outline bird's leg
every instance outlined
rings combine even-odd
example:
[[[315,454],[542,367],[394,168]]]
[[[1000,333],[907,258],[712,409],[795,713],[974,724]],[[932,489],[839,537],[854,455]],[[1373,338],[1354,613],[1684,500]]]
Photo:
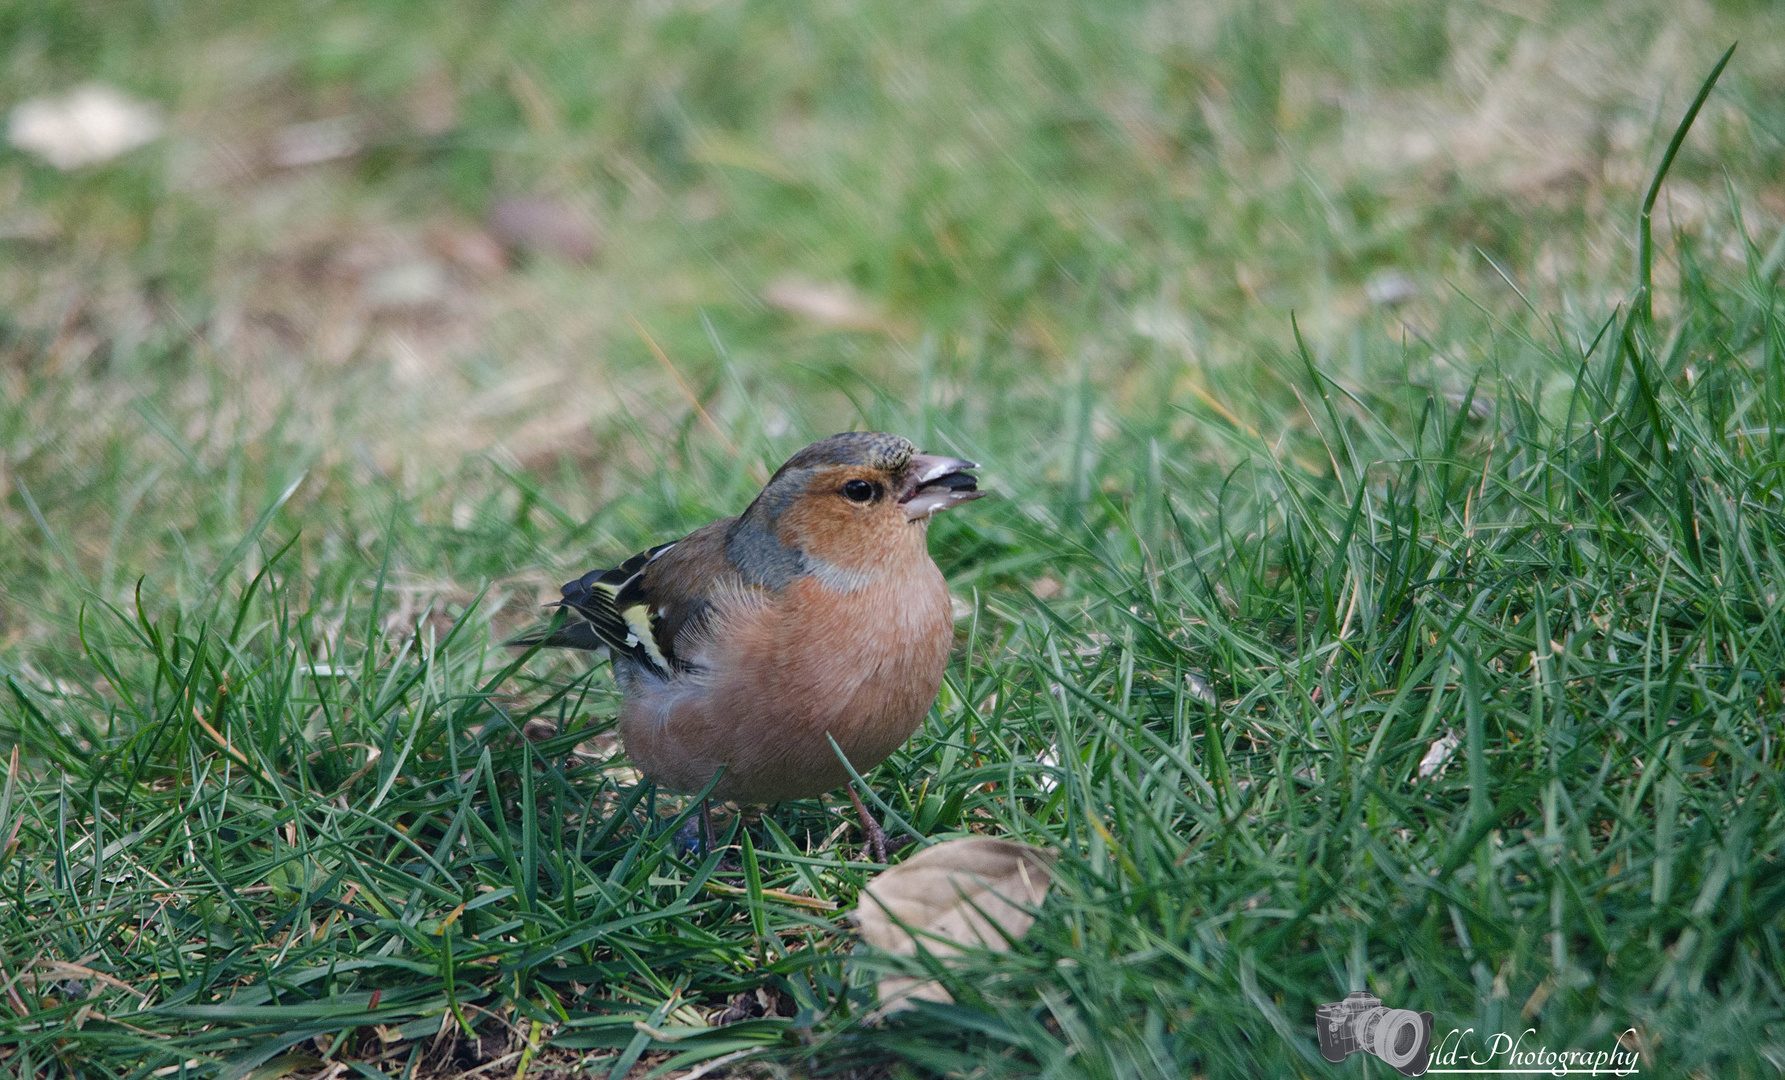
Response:
[[[710,799],[703,799],[700,813],[703,854],[711,851],[714,843],[714,836],[710,812]]]
[[[883,863],[887,862],[887,839],[882,827],[857,794],[852,785],[846,785],[846,789],[859,816],[864,836],[865,846],[872,860]]]

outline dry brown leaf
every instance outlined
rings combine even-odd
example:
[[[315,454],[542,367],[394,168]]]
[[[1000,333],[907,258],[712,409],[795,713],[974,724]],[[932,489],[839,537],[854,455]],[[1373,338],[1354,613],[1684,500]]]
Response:
[[[891,329],[883,313],[849,286],[841,283],[819,283],[796,277],[784,277],[771,282],[763,291],[762,298],[769,306],[819,325],[832,329],[877,331]]]
[[[950,957],[973,947],[1007,952],[1012,941],[1025,935],[1034,921],[1029,911],[1044,902],[1057,852],[991,837],[973,836],[938,844],[879,874],[867,885],[854,916],[862,938],[868,944],[896,956],[915,956],[920,945],[932,955]],[[953,999],[937,982],[889,974],[879,982],[880,1016],[906,1008],[913,998],[948,1004]]]
[[[553,257],[573,262],[590,262],[598,252],[601,240],[595,225],[581,209],[563,201],[541,197],[512,197],[497,201],[490,210],[487,224],[490,232],[501,243],[521,254]]]
[[[432,252],[453,266],[481,278],[492,278],[508,270],[508,255],[501,243],[484,229],[449,225],[440,225],[431,230],[428,237],[428,245]]]

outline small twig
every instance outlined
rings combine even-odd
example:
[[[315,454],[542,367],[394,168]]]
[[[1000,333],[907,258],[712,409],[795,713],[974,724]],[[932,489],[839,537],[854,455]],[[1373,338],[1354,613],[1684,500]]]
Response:
[[[152,1031],[115,1018],[95,1009],[89,1014],[90,1018],[121,1026],[144,1036],[157,1039],[172,1039],[173,1035],[166,1033]]]
[[[86,966],[85,961],[96,958],[99,954],[96,953],[78,962],[70,962],[51,960],[42,962],[47,969],[46,975],[51,978],[76,979],[85,979],[111,986],[139,999],[138,1006],[139,1011],[146,1007],[150,995],[112,976]]]
[[[643,1021],[636,1020],[631,1024],[635,1030],[644,1034],[657,1041],[670,1042],[679,1042],[684,1036],[670,1034]]]
[[[831,831],[815,850],[814,854],[821,854],[827,850],[849,830],[853,824],[844,816],[837,826]]]
[[[760,890],[763,897],[796,906],[814,910],[831,911],[837,910],[838,905],[833,902],[821,900],[817,898],[790,893],[783,890],[766,888]],[[748,896],[748,890],[718,882],[708,880],[704,885],[705,890],[716,895],[731,897]],[[842,828],[847,828],[849,823],[845,822]]]
[[[193,706],[193,716],[204,732],[223,750],[257,778],[271,784],[271,780],[263,773],[242,753],[233,747],[232,743],[201,715],[197,707]]]
[[[4,983],[3,991],[20,1017],[27,1016],[31,1013],[17,992],[15,985],[22,976],[37,964],[42,955],[41,952],[30,961],[16,974]],[[0,976],[5,973],[0,970]]]

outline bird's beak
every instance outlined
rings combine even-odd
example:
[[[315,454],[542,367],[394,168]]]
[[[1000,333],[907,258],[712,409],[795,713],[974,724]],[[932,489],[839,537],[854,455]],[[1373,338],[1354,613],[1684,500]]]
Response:
[[[977,479],[968,471],[978,467],[975,463],[961,459],[925,454],[914,454],[909,464],[907,488],[900,500],[910,521],[920,521],[960,503],[976,499],[987,493],[977,490]]]

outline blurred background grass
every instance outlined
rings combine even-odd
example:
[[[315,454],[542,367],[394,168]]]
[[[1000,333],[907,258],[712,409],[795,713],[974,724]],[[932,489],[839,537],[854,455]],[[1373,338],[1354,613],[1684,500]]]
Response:
[[[0,5],[0,105],[103,81],[164,110],[165,135],[109,164],[62,172],[15,148],[0,153],[0,666],[17,679],[8,731],[30,727],[32,693],[95,725],[58,753],[109,745],[120,691],[92,660],[103,604],[165,622],[171,639],[239,593],[286,538],[280,610],[314,613],[313,639],[401,666],[355,609],[383,581],[385,631],[448,630],[488,582],[476,633],[499,639],[565,577],[739,508],[782,457],[812,437],[851,427],[882,427],[982,461],[1003,506],[941,521],[933,546],[960,594],[1093,607],[1101,595],[1138,603],[1108,567],[1173,565],[1174,514],[1212,521],[1223,482],[1266,450],[1313,477],[1344,474],[1290,326],[1293,312],[1316,368],[1405,431],[1423,401],[1486,418],[1476,382],[1513,389],[1547,422],[1566,420],[1578,374],[1536,340],[1587,341],[1631,289],[1634,211],[1681,110],[1729,41],[1742,47],[1684,146],[1657,209],[1657,317],[1679,319],[1693,279],[1740,276],[1785,220],[1785,30],[1769,3],[921,3],[81,3]],[[920,740],[892,769],[916,790],[945,742]],[[1007,607],[1012,632],[985,663],[1008,663],[1038,624]],[[1121,628],[1063,625],[1092,656]],[[1223,697],[1244,695],[1246,676],[1202,666]],[[114,1048],[121,1076],[166,1064]],[[52,792],[51,738],[33,753]],[[1202,551],[1253,542],[1244,529]],[[1035,1038],[1073,1040],[1063,1020]],[[1174,1033],[1190,1013],[1157,1009]]]
[[[37,434],[6,448],[6,467],[59,529],[106,536],[85,514],[116,505],[117,468],[63,471],[69,461],[217,459],[236,446],[340,469],[341,482],[398,476],[415,491],[488,452],[545,478],[574,517],[637,487],[636,470],[656,466],[635,428],[719,442],[692,427],[689,387],[721,426],[767,430],[781,446],[869,419],[918,429],[939,414],[1001,454],[1047,455],[1058,388],[1084,379],[1108,394],[1100,424],[1174,408],[1206,392],[1248,424],[1273,431],[1306,423],[1276,371],[1293,310],[1330,370],[1357,383],[1396,377],[1459,393],[1486,361],[1476,309],[1517,310],[1501,269],[1543,310],[1601,313],[1627,285],[1631,207],[1685,99],[1727,41],[1747,44],[1676,168],[1660,220],[1736,252],[1723,186],[1733,182],[1757,235],[1782,213],[1784,53],[1771,5],[1205,4],[855,5],[285,5],[32,3],[0,13],[0,95],[10,102],[100,79],[166,107],[168,136],[108,167],[62,175],[14,151],[0,161],[7,394]],[[141,556],[180,558],[168,529],[212,510],[172,484],[143,492],[130,542]],[[1402,344],[1392,370],[1369,370],[1361,341]],[[316,472],[294,504],[349,501]],[[8,606],[60,603],[27,587]]]
[[[1484,358],[1471,334],[1446,325],[1460,292],[1493,311],[1517,305],[1491,259],[1544,308],[1602,309],[1625,285],[1629,210],[1684,99],[1727,40],[1749,43],[1674,174],[1662,226],[1726,233],[1725,172],[1759,228],[1784,211],[1779,121],[1785,66],[1771,6],[1367,4],[1342,11],[1293,4],[948,6],[666,5],[91,5],[11,4],[2,17],[7,101],[101,79],[167,107],[170,135],[113,166],[64,176],[13,152],[2,164],[9,397],[23,400],[35,380],[80,369],[89,375],[55,426],[64,453],[89,453],[136,425],[146,396],[195,453],[207,448],[177,403],[197,395],[226,445],[288,438],[356,468],[415,479],[454,472],[466,456],[500,447],[529,470],[578,463],[566,496],[579,514],[630,487],[640,453],[620,414],[657,426],[687,424],[687,397],[626,316],[643,322],[716,419],[808,433],[856,423],[865,408],[942,409],[980,430],[997,407],[1033,409],[1078,377],[1108,388],[1118,409],[1169,408],[1201,385],[1250,422],[1296,423],[1288,389],[1259,377],[1286,339],[1291,309],[1338,373],[1465,384]],[[1405,370],[1363,371],[1356,337],[1407,342]],[[101,502],[43,482],[39,506]],[[519,207],[540,220],[492,231],[491,214]],[[1026,452],[1045,451],[1045,432],[1011,424]],[[8,471],[33,479],[30,451],[9,450]]]

